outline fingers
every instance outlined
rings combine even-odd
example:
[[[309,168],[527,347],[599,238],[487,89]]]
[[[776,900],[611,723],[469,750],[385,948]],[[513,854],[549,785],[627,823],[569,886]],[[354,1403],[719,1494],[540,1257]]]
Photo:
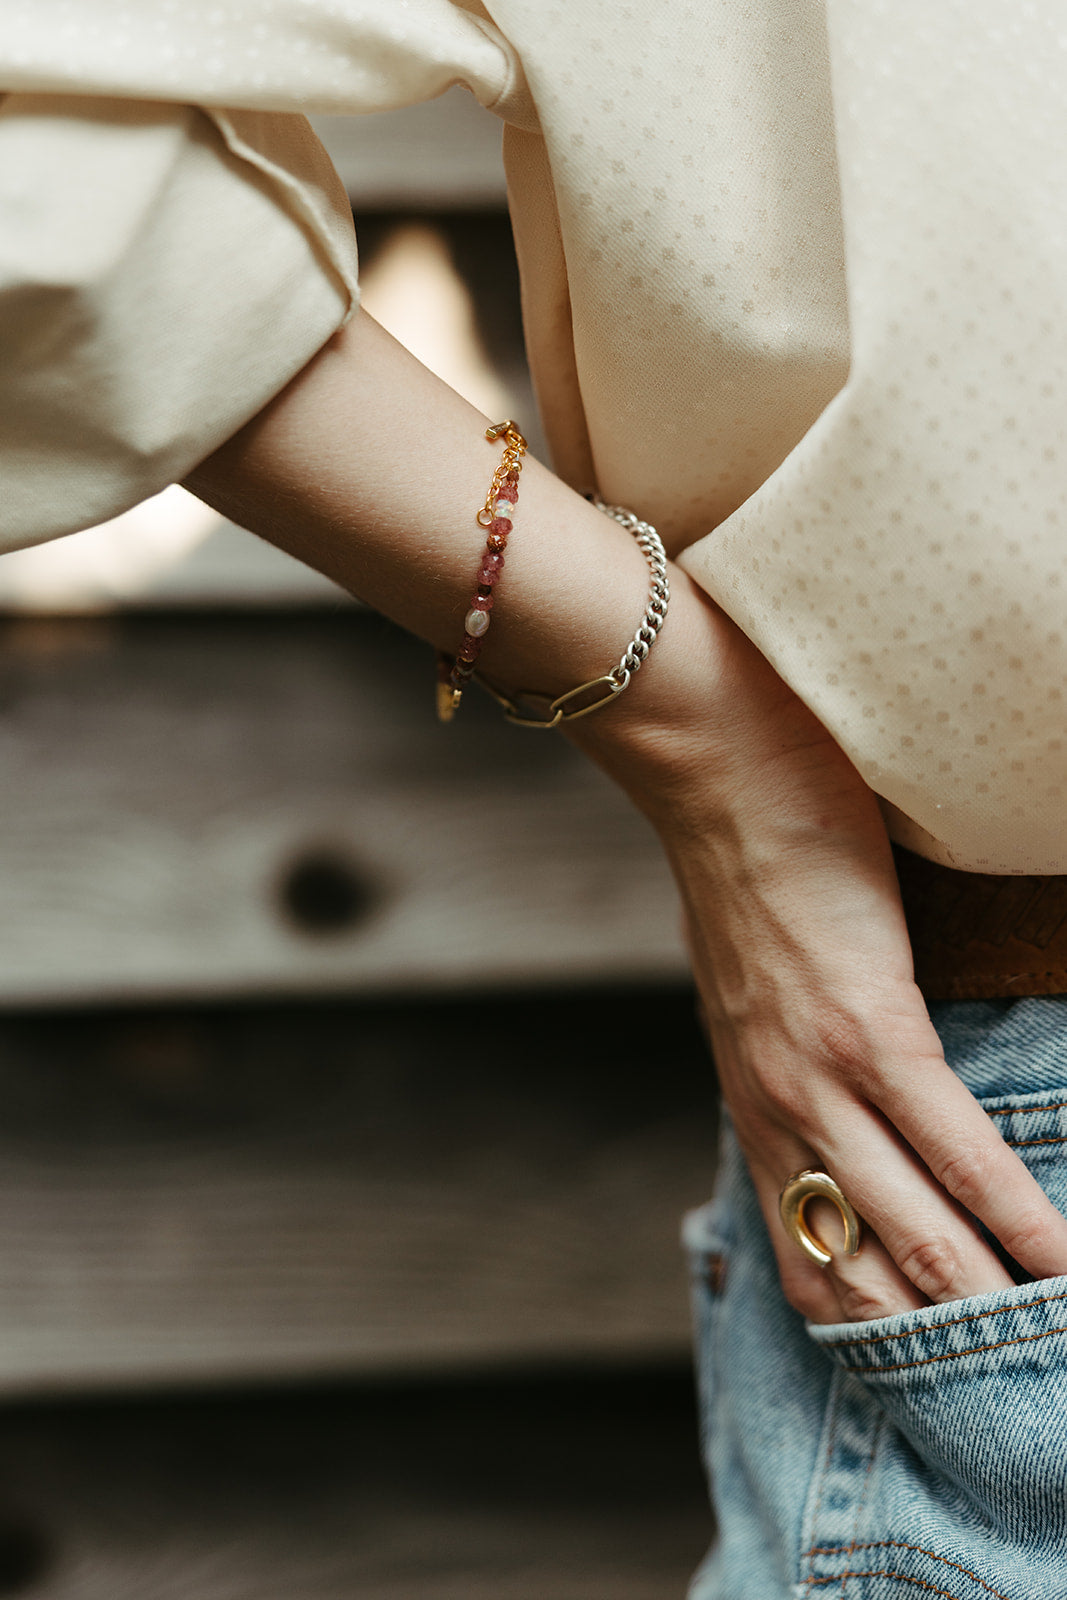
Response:
[[[838,1211],[830,1202],[813,1200],[805,1207],[807,1226],[833,1257],[828,1267],[815,1266],[785,1231],[777,1207],[781,1184],[765,1171],[753,1176],[775,1251],[784,1293],[791,1304],[812,1323],[855,1322],[887,1317],[926,1306],[939,1296],[927,1294],[901,1267],[875,1231],[869,1218],[863,1220],[860,1248],[854,1256],[844,1255],[844,1228]],[[1011,1279],[999,1261],[970,1230],[964,1219],[956,1219],[960,1237],[953,1237],[937,1260],[949,1258],[957,1265],[951,1291],[942,1296],[952,1300],[1011,1286]],[[930,1259],[925,1241],[937,1233],[937,1224],[921,1217],[915,1223],[920,1244],[910,1248],[909,1264]],[[897,1230],[902,1240],[911,1238],[903,1228]],[[819,1164],[813,1155],[805,1164]]]
[[[754,1184],[776,1259],[783,1293],[789,1304],[809,1321],[825,1324],[845,1320],[845,1314],[834,1283],[824,1271],[808,1259],[785,1233],[778,1211],[778,1194],[788,1172],[781,1178],[767,1169],[755,1165],[749,1161]],[[790,1170],[799,1170],[806,1164],[810,1165],[802,1153],[794,1152],[792,1158],[800,1162]]]
[[[920,1308],[930,1302],[899,1270],[889,1253],[869,1227],[865,1231],[860,1250],[856,1256],[846,1257],[833,1244],[835,1225],[840,1232],[840,1220],[832,1206],[826,1206],[827,1215],[824,1220],[820,1204],[812,1224],[833,1251],[833,1259],[825,1273],[832,1283],[841,1312],[840,1320],[854,1322],[872,1320]]]
[[[823,1004],[817,1027],[804,1027],[808,1001],[770,986],[763,1004],[731,1020],[717,1016],[710,1029],[726,1098],[754,1178],[788,1300],[812,1322],[863,1320],[1009,1288],[1015,1280],[979,1231],[982,1224],[1026,1274],[1037,1279],[1067,1274],[1067,1224],[1014,1151],[1004,1144],[994,1123],[947,1065],[919,993],[909,988],[878,1008]],[[810,1262],[785,1233],[778,1214],[778,1195],[787,1177],[806,1166],[830,1172],[865,1222],[863,1249],[856,1258],[836,1257],[827,1272]],[[810,1211],[827,1243],[838,1238],[836,1213]]]
[[[839,1080],[833,1085],[813,1074],[801,1095],[771,1110],[780,1117],[785,1111],[806,1145],[817,1151],[816,1165],[831,1173],[884,1246],[904,1277],[931,1303],[959,1300],[1010,1286],[1014,1280],[978,1230],[981,1222],[1028,1275],[1037,1279],[1067,1273],[1067,1220],[1057,1211],[1018,1156],[1003,1141],[994,1123],[946,1064],[927,1016],[900,1017],[898,1027],[882,1034],[894,1041],[892,1058],[881,1047],[839,1052],[831,1065]],[[909,1071],[900,1070],[904,1058],[912,1063]]]
[[[902,1094],[898,1085],[890,1083],[878,1094],[878,1103],[925,1165],[937,1185],[953,1197],[963,1210],[980,1220],[1028,1275],[1037,1279],[1067,1274],[1067,1219],[1054,1207],[1017,1154],[1004,1143],[995,1124],[946,1065],[913,1083],[911,1094]],[[931,1260],[927,1270],[939,1271],[937,1263]]]
[[[784,1294],[792,1306],[813,1323],[867,1320],[917,1308],[929,1302],[903,1275],[868,1226],[863,1230],[858,1255],[844,1256],[844,1230],[839,1213],[832,1204],[814,1199],[805,1206],[805,1219],[812,1233],[832,1254],[832,1264],[825,1269],[812,1262],[786,1232],[779,1213],[779,1193],[789,1173],[820,1164],[816,1155],[795,1142],[776,1142],[771,1164],[750,1160],[753,1180],[776,1256]]]
[[[843,1109],[834,1120],[833,1140],[824,1153],[827,1166],[903,1275],[930,1303],[958,1300],[1011,1286],[1012,1280],[1007,1270],[980,1235],[971,1217],[950,1197],[913,1150],[873,1109],[858,1104]]]
[[[835,1133],[818,1152],[779,1126],[750,1124],[742,1141],[777,1259],[784,1293],[791,1304],[812,1322],[858,1321],[888,1316],[936,1302],[962,1299],[1010,1287],[1014,1280],[977,1231],[973,1221],[947,1193],[878,1112],[857,1102],[839,1107],[831,1122]],[[833,1204],[813,1198],[805,1206],[806,1224],[833,1257],[828,1269],[814,1264],[786,1232],[779,1213],[779,1196],[784,1182],[794,1172],[810,1167],[830,1173],[863,1220],[861,1248],[855,1256],[844,1256],[844,1226]]]

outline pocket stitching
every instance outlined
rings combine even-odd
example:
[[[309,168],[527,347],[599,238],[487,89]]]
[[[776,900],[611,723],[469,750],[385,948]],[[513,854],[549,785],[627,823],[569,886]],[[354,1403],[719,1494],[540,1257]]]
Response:
[[[840,1416],[840,1378],[836,1372],[832,1376],[827,1402],[830,1408],[828,1437],[826,1449],[819,1464],[819,1489],[817,1501],[809,1523],[813,1537],[817,1529],[826,1492],[826,1488]],[[809,1584],[815,1582],[814,1575],[805,1580]],[[808,1559],[813,1553],[808,1551],[808,1556],[801,1559]]]
[[[871,1345],[924,1335],[947,1328],[1022,1309],[1026,1310],[1044,1304],[1067,1300],[1067,1290],[1053,1295],[1048,1295],[1016,1304],[1012,1303],[980,1312],[972,1312],[962,1316],[920,1328],[904,1330],[899,1332],[865,1336],[825,1343],[822,1347],[829,1350],[855,1346]],[[976,1348],[996,1348],[996,1345]],[[1047,1330],[1051,1332],[1066,1330]]]
[[[949,1566],[971,1579],[997,1600],[1009,1600],[1000,1591],[996,1591],[976,1574],[956,1562],[916,1545],[901,1541],[886,1540],[871,1542],[853,1546],[819,1547],[805,1551],[805,1560],[821,1555],[852,1554],[857,1551],[881,1549],[900,1549],[922,1554],[935,1561]],[[899,1577],[908,1582],[917,1583],[922,1581],[889,1571],[877,1573],[847,1572],[832,1578],[808,1580],[809,1585],[836,1581],[840,1578],[875,1576]],[[935,1593],[946,1595],[947,1591],[934,1590]],[[956,1600],[956,1596],[950,1596],[950,1600]],[[933,1588],[924,1583],[923,1587]]]
[[[1025,1106],[1011,1106],[988,1110],[986,1114],[991,1117],[1035,1114],[1063,1109],[1067,1109],[1067,1101],[1053,1103],[1043,1102],[1037,1105]]]
[[[875,1569],[863,1571],[849,1571],[839,1576],[828,1578],[809,1580],[812,1585],[817,1585],[840,1582],[843,1590],[849,1580],[879,1577],[886,1577],[918,1587],[945,1600],[960,1600],[958,1593],[944,1590],[924,1581],[890,1569]],[[1008,1600],[1008,1597],[983,1585],[989,1594],[999,1600]]]
[[[853,1539],[846,1552],[850,1559],[857,1551],[870,1547],[857,1541],[855,1537],[867,1499],[872,1473],[877,1456],[878,1447],[887,1418],[884,1412],[880,1415],[874,1430],[861,1494],[858,1498],[853,1526]],[[842,1582],[842,1594],[844,1593],[846,1573]]]
[[[1026,1106],[1009,1106],[985,1111],[989,1119],[1001,1118],[1024,1117],[1028,1115],[1045,1114],[1067,1109],[1067,1101]],[[1004,1141],[1012,1148],[1030,1147],[1038,1145],[1067,1142],[1067,1135],[1056,1135],[1037,1139],[1013,1139],[1007,1136]]]
[[[1067,1326],[984,1345],[886,1366],[851,1366],[846,1368],[847,1371],[872,1375],[905,1370],[924,1365],[933,1364],[1024,1343],[1036,1341],[1059,1334],[1067,1334]]]

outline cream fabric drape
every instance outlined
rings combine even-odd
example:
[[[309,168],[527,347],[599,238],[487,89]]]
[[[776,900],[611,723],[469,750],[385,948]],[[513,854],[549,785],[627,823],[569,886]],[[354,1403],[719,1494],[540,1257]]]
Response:
[[[462,82],[502,117],[533,369],[559,470],[655,520],[675,552],[813,706],[887,804],[895,837],[946,863],[989,871],[1067,871],[1064,581],[1067,319],[1067,31],[1051,0],[1008,11],[988,0],[726,0],[621,6],[604,0],[256,0],[39,0],[0,21],[0,313],[8,375],[0,385],[5,477],[16,485],[2,538],[10,546],[79,525],[148,493],[239,424],[310,355],[355,303],[354,252],[342,198],[316,164],[296,112],[389,109]],[[77,219],[90,270],[68,249],[60,299],[67,322],[52,322],[56,208],[71,201],[33,103],[43,96],[80,152],[78,189],[138,193],[140,229],[86,202]],[[230,206],[259,211],[255,230],[226,225]],[[188,335],[179,353],[163,331],[177,319]],[[39,305],[29,333],[18,296]]]

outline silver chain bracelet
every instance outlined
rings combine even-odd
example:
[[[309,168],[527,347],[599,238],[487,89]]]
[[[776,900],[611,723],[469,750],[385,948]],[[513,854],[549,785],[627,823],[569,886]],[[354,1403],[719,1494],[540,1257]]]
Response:
[[[607,674],[584,683],[553,699],[546,695],[527,690],[514,696],[506,694],[478,674],[478,681],[501,705],[508,720],[519,726],[547,730],[589,714],[609,702],[626,689],[648,655],[666,617],[670,597],[666,552],[654,527],[626,508],[606,504],[597,496],[590,496],[591,503],[599,510],[619,523],[631,534],[647,561],[651,577],[648,601],[640,624],[617,665]]]

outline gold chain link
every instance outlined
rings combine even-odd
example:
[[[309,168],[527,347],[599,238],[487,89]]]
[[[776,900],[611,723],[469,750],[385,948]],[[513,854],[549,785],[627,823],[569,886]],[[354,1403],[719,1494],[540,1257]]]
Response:
[[[496,516],[495,503],[506,479],[513,473],[517,476],[522,470],[523,458],[527,450],[527,442],[513,421],[507,419],[486,429],[485,436],[490,443],[503,438],[505,446],[503,456],[491,482],[484,505],[477,513],[476,520],[480,526],[487,527]]]

